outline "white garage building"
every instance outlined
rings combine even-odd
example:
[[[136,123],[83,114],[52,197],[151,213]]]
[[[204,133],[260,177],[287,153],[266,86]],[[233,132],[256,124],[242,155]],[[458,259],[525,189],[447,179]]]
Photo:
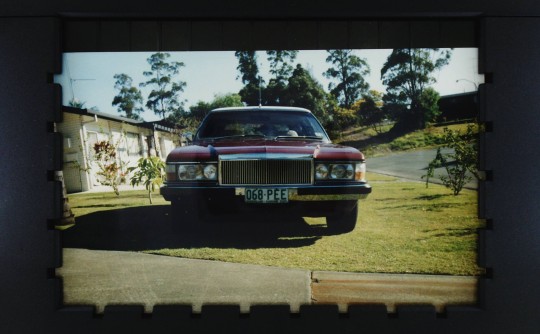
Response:
[[[63,156],[64,160],[63,171],[66,188],[68,193],[79,192],[91,190],[101,185],[98,181],[95,168],[92,164],[93,147],[95,143],[105,140],[115,144],[117,148],[117,158],[126,164],[124,168],[136,165],[138,158],[156,155],[164,160],[169,152],[180,144],[179,130],[175,129],[173,125],[164,121],[150,122],[138,121],[123,117],[112,115],[91,110],[68,107],[63,107],[63,122],[57,124],[57,131],[63,134]]]

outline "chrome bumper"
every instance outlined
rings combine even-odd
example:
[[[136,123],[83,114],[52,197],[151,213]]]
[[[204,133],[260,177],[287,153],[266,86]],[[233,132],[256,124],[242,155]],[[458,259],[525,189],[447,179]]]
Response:
[[[356,200],[365,199],[371,191],[371,188],[368,188],[370,192],[362,193],[336,194],[299,194],[299,188],[288,188],[288,197],[289,201],[333,201],[352,200]],[[235,196],[244,196],[246,187],[236,187],[235,190]]]
[[[273,186],[222,186],[212,185],[171,183],[167,182],[160,190],[161,195],[168,201],[180,198],[195,198],[199,196],[206,198],[218,197],[223,198],[239,198],[245,196],[245,188],[283,188],[288,189],[288,198],[290,202],[295,202],[302,201],[306,202],[317,201],[340,201],[357,200],[366,198],[372,191],[371,186],[367,183],[363,183],[340,185],[290,186],[277,185]]]

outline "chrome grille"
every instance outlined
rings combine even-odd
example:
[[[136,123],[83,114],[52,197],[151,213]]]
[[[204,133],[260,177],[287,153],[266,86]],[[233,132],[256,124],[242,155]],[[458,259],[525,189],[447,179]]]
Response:
[[[251,160],[224,160],[220,161],[220,183],[224,185],[284,185],[293,184],[297,185],[308,184],[312,184],[313,174],[312,159],[306,159],[297,160],[289,159],[265,159]]]

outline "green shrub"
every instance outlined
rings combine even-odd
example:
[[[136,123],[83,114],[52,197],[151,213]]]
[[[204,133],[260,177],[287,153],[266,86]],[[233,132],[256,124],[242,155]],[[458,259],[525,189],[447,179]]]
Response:
[[[131,178],[130,182],[132,186],[136,186],[143,183],[148,193],[150,204],[152,204],[152,193],[157,188],[163,184],[165,164],[160,158],[156,157],[149,157],[145,158],[139,158],[137,167],[132,167],[128,168],[128,171],[131,172],[135,171],[133,176]]]
[[[443,145],[437,149],[436,157],[429,163],[427,174],[421,177],[426,179],[426,187],[428,186],[429,178],[434,177],[434,169],[442,167],[446,168],[447,175],[442,175],[440,179],[446,187],[452,190],[454,195],[458,195],[461,191],[466,183],[473,178],[466,173],[469,172],[478,179],[480,178],[477,167],[478,157],[478,148],[476,140],[476,136],[475,125],[469,124],[465,134],[462,134],[460,130],[452,130],[444,127],[444,133],[442,139]],[[449,153],[443,154],[440,149],[444,147],[452,149],[454,153]]]
[[[109,141],[105,140],[95,143],[93,147],[94,153],[93,157],[91,158],[98,168],[97,174],[99,183],[107,186],[111,186],[116,195],[119,195],[119,185],[125,182],[125,173],[123,172],[124,162],[117,158],[117,146]]]

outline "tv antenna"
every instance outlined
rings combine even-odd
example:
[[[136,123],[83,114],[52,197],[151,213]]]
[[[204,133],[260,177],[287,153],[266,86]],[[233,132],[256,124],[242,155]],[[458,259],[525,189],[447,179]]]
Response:
[[[71,76],[71,72],[69,66],[69,64],[66,60],[66,68],[69,80],[69,83],[72,96],[72,100],[75,100],[74,85],[75,82],[78,81],[94,81],[97,79],[87,78],[72,78]]]
[[[76,78],[74,79],[70,77],[69,79],[72,96],[73,101],[75,98],[74,90],[73,86],[74,82],[79,81],[94,81],[97,79],[81,78]]]
[[[261,77],[259,74],[259,107],[263,106],[262,105],[262,99],[261,84]]]

